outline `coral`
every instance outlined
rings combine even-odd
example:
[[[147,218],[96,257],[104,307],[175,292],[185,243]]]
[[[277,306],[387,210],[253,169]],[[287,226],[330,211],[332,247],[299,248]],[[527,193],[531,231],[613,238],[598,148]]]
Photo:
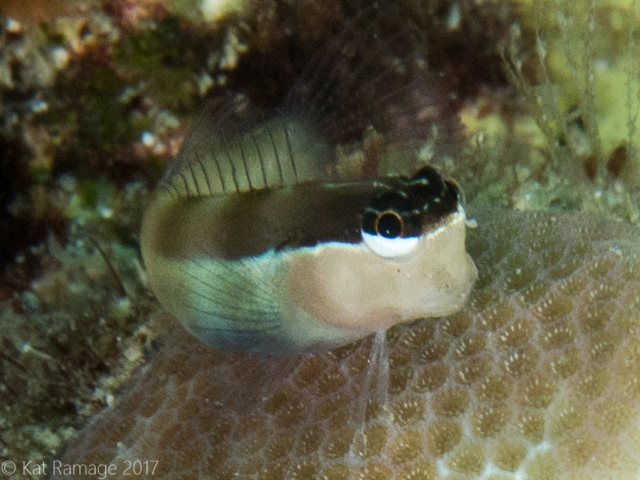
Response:
[[[640,324],[637,317],[640,264],[637,229],[585,215],[477,211],[478,228],[471,234],[469,249],[481,274],[466,310],[444,319],[426,319],[388,331],[389,358],[388,397],[386,403],[368,386],[370,341],[323,354],[303,356],[287,367],[278,360],[212,351],[178,331],[148,368],[133,380],[126,394],[81,435],[65,453],[62,463],[115,463],[121,475],[129,461],[158,460],[156,474],[163,478],[268,479],[309,478],[449,478],[458,474],[482,478],[500,474],[500,478],[635,478],[640,470],[639,446],[640,390],[636,382],[640,359]],[[276,379],[266,390],[246,377]],[[236,394],[248,399],[241,410],[237,407]],[[369,399],[365,414],[360,407],[363,398]],[[280,368],[288,374],[273,375]]]

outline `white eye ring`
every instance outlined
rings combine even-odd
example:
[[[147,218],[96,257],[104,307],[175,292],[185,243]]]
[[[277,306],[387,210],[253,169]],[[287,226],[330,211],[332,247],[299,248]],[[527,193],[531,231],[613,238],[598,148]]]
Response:
[[[415,250],[418,246],[420,239],[419,237],[405,237],[387,238],[380,235],[374,235],[362,231],[362,237],[368,248],[378,255],[384,258],[395,259],[407,256]]]

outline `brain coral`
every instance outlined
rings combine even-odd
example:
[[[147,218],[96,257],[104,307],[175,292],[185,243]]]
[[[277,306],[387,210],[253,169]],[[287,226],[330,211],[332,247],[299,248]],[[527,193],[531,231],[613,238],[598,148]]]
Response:
[[[469,250],[477,264],[480,276],[466,310],[447,318],[420,320],[387,332],[389,375],[369,364],[371,339],[324,354],[304,355],[291,361],[262,359],[241,354],[212,351],[180,331],[171,337],[159,355],[131,383],[115,406],[96,419],[66,451],[61,464],[116,464],[121,479],[129,461],[159,461],[153,474],[142,464],[144,478],[183,479],[369,479],[376,480],[471,479],[637,479],[640,471],[640,270],[637,229],[582,214],[495,212],[473,212],[480,226],[470,233]],[[66,478],[60,469],[53,478]]]

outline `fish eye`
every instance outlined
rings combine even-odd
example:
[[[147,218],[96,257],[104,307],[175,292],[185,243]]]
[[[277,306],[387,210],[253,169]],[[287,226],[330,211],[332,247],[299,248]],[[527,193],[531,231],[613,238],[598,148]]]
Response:
[[[393,239],[402,235],[403,229],[403,219],[395,212],[387,211],[378,216],[376,224],[376,230],[379,235],[389,239]]]
[[[370,233],[362,229],[362,237],[368,248],[378,255],[382,257],[391,259],[405,257],[416,249],[419,243],[419,237],[415,236],[405,237],[402,236],[404,229],[404,222],[402,218],[398,213],[391,211],[386,211],[379,214],[376,219],[373,232]]]

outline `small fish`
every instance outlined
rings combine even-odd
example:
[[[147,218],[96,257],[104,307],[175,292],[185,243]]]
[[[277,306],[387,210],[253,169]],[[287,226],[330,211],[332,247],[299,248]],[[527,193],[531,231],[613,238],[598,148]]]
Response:
[[[380,157],[365,158],[360,179],[338,175],[336,148],[372,127],[383,134],[385,145],[408,143],[422,128],[407,128],[407,119],[417,119],[423,105],[415,97],[420,62],[413,53],[398,57],[389,48],[399,42],[406,49],[409,35],[396,32],[388,43],[371,27],[382,18],[376,13],[375,22],[365,19],[366,30],[350,25],[293,88],[283,108],[268,116],[238,97],[213,101],[193,126],[178,155],[170,165],[143,220],[142,251],[151,286],[164,308],[174,315],[188,331],[203,342],[216,347],[285,356],[342,345],[384,329],[422,317],[438,317],[458,311],[465,303],[478,271],[465,249],[466,215],[459,187],[430,166],[418,166],[409,174],[380,173]]]

